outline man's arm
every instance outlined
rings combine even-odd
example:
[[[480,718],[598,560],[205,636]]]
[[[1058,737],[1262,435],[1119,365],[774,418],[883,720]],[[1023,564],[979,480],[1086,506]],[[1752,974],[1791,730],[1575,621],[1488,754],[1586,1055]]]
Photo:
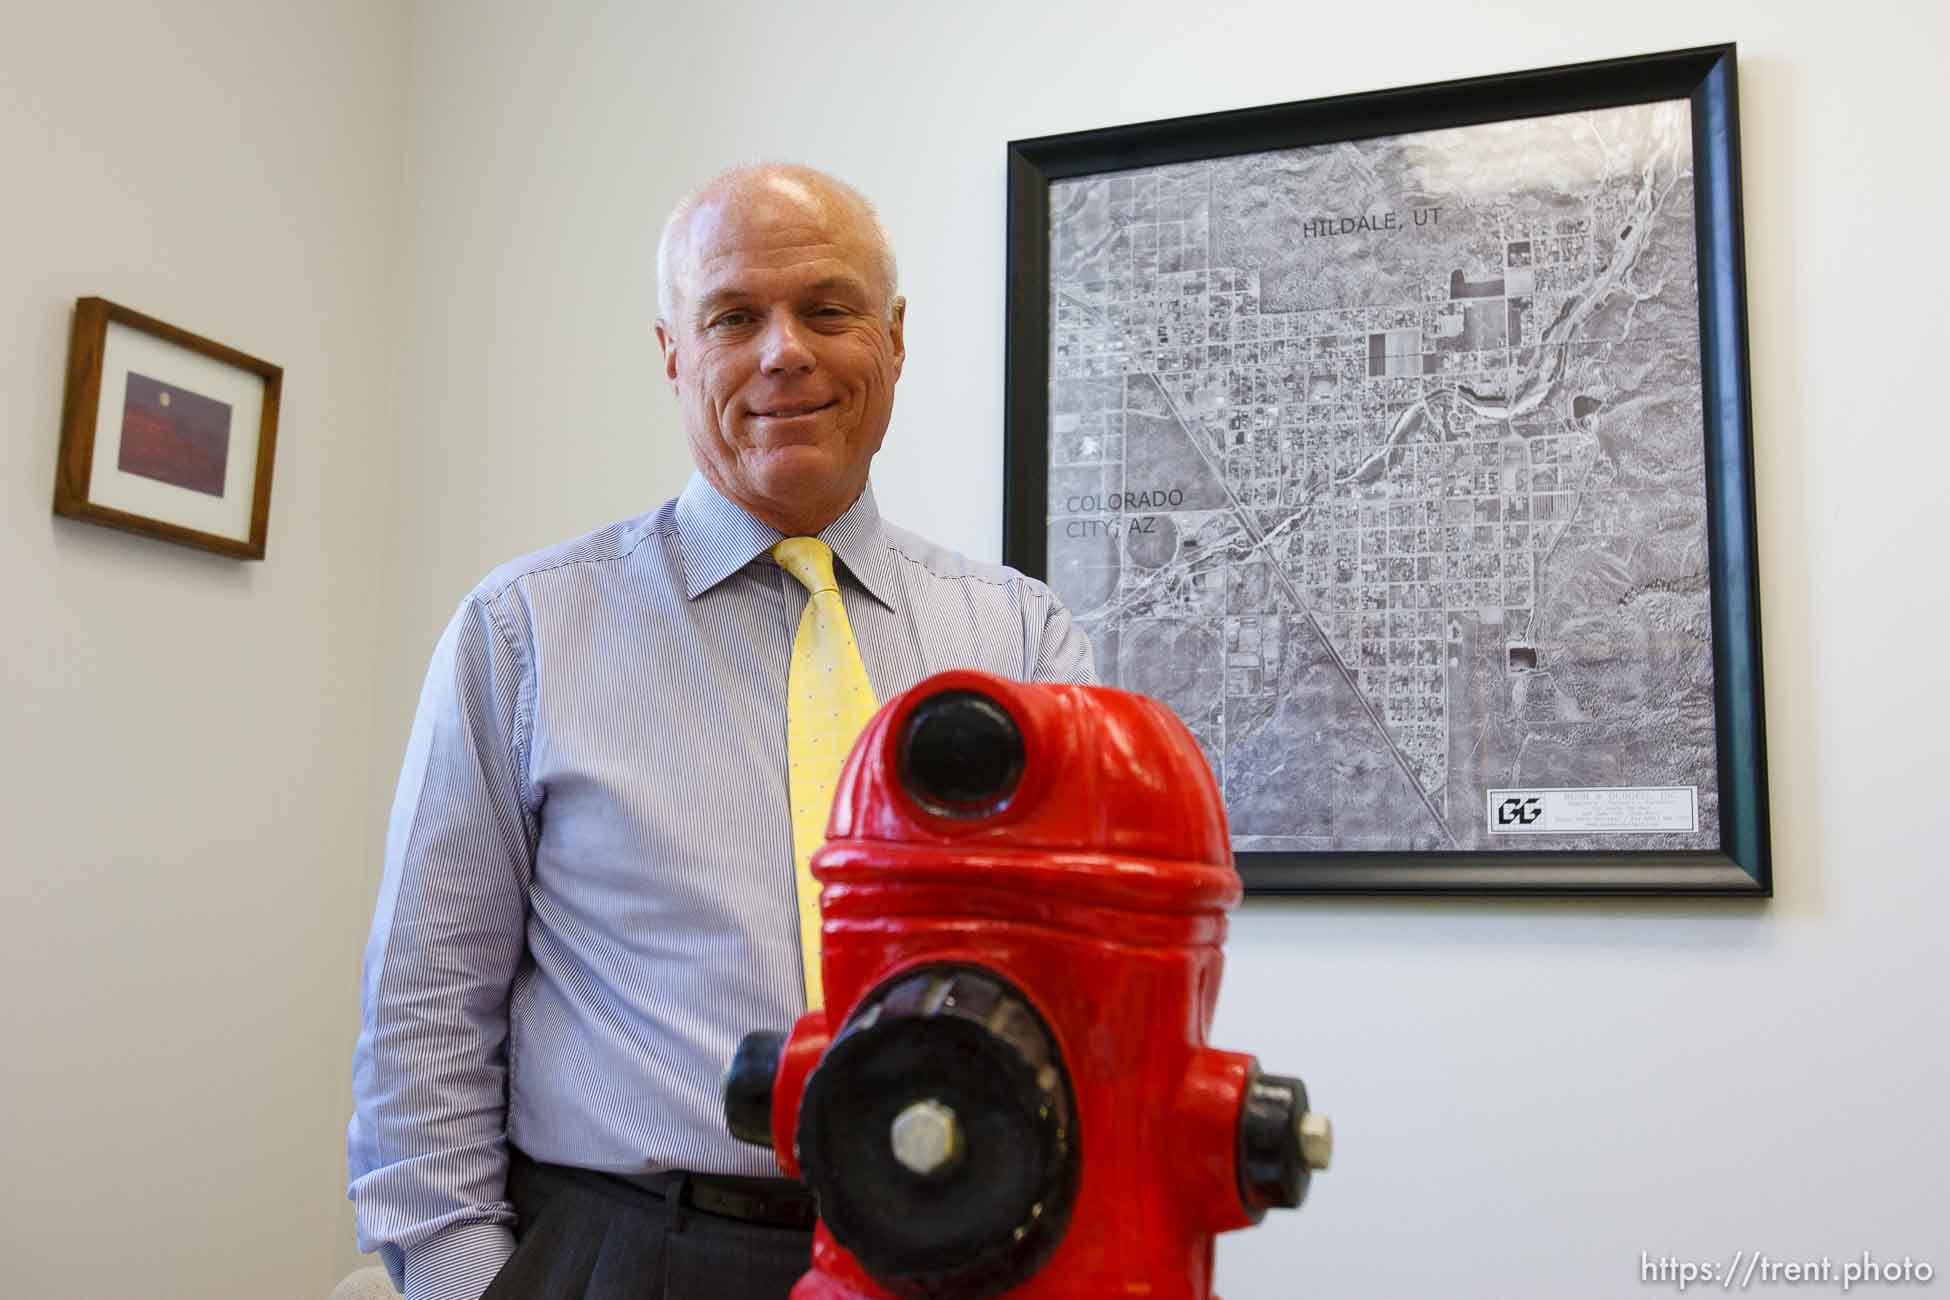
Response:
[[[1098,682],[1092,646],[1065,606],[1046,585],[1029,580],[1031,599],[1028,606],[1032,616],[1040,610],[1042,618],[1040,632],[1034,642],[1035,651],[1028,680],[1094,685]]]
[[[507,1052],[509,992],[523,953],[535,818],[525,798],[523,704],[532,688],[525,658],[478,598],[460,608],[435,651],[412,732],[388,831],[385,871],[364,963],[364,1014],[354,1062],[355,1109],[347,1139],[361,1249],[377,1249],[409,1300],[477,1300],[513,1250],[514,1213],[506,1198]]]

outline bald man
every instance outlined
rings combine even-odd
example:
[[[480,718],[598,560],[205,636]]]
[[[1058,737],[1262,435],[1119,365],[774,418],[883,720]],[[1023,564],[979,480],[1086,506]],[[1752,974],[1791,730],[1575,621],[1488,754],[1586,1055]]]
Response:
[[[1009,569],[968,559],[882,521],[869,480],[906,355],[895,256],[869,203],[850,186],[810,168],[739,168],[704,185],[671,213],[660,242],[658,345],[697,470],[680,496],[654,510],[500,567],[462,601],[433,655],[402,770],[364,973],[364,1018],[354,1060],[356,1107],[347,1138],[362,1249],[377,1250],[410,1300],[782,1300],[807,1265],[813,1208],[802,1187],[778,1179],[771,1156],[729,1138],[718,1083],[743,1033],[789,1026],[805,1007],[787,780],[786,686],[794,635],[809,595],[769,554],[782,537],[816,537],[831,547],[843,603],[876,697],[883,700],[941,669],[975,667],[1028,680],[1092,681],[1091,648],[1047,587]]]

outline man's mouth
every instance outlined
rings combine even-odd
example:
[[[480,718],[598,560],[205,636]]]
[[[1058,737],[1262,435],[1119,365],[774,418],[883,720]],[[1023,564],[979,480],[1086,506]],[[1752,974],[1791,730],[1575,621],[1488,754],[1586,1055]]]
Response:
[[[796,418],[820,412],[834,405],[832,400],[816,402],[809,401],[782,403],[770,408],[753,410],[753,415],[762,419],[787,419]]]

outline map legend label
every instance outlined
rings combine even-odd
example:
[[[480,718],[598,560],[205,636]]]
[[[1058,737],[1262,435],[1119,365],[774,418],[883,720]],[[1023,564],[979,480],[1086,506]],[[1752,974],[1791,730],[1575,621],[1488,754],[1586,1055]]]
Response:
[[[1516,789],[1492,789],[1487,792],[1488,831],[1493,834],[1599,834],[1688,832],[1698,830],[1697,786],[1670,787],[1616,787]]]

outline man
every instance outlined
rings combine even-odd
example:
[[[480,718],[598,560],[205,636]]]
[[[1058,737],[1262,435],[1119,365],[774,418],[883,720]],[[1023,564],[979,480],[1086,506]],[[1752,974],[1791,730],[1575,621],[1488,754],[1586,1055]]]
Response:
[[[808,1263],[810,1206],[764,1154],[724,1132],[718,1079],[745,1031],[790,1025],[806,1004],[787,741],[788,679],[813,602],[832,588],[774,560],[774,544],[831,552],[840,606],[875,698],[885,699],[935,671],[965,665],[1037,680],[1091,680],[1090,647],[1046,587],[1005,568],[973,562],[881,521],[868,480],[904,361],[904,314],[892,252],[868,203],[850,187],[805,167],[767,166],[727,172],[677,207],[659,244],[659,341],[697,471],[682,495],[655,511],[501,567],[464,600],[432,658],[389,827],[386,870],[367,953],[349,1149],[362,1249],[378,1249],[409,1299],[780,1300]]]

